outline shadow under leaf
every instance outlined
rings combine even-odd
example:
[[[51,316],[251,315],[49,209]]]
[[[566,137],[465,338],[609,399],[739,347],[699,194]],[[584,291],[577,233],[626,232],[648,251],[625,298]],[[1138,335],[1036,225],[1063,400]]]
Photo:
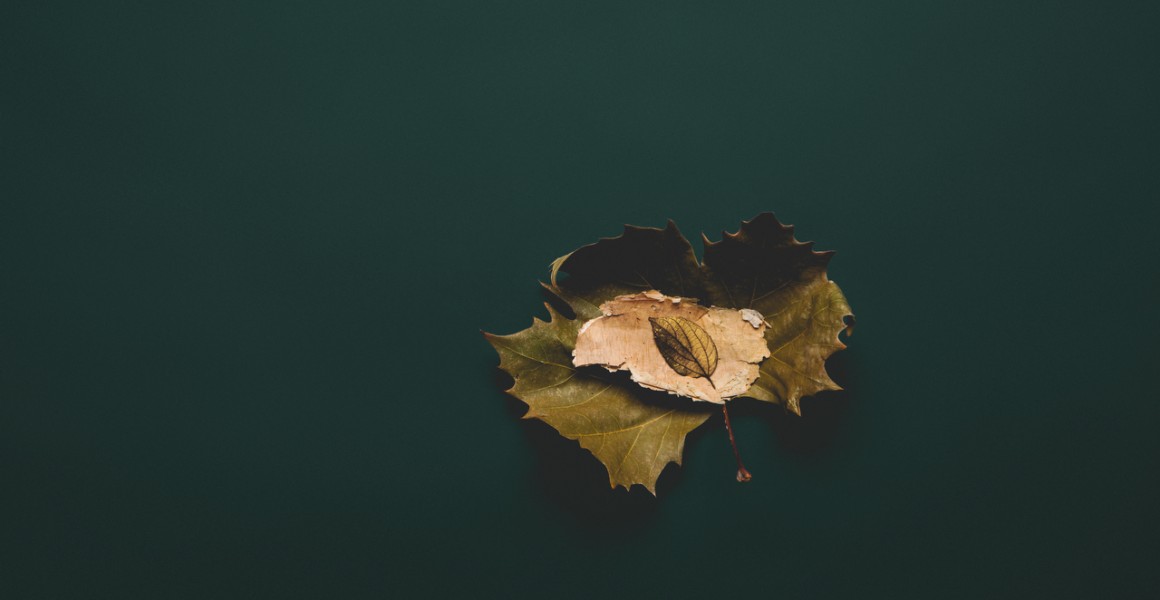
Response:
[[[658,511],[658,499],[672,493],[684,478],[682,467],[670,463],[658,480],[656,498],[638,485],[629,490],[610,487],[607,470],[591,453],[538,419],[522,420],[522,431],[536,455],[533,485],[544,498],[574,516],[584,528],[607,534],[623,535],[647,529]],[[834,354],[827,362],[828,371],[845,389],[834,392],[826,392],[803,399],[800,417],[777,405],[745,398],[730,402],[730,414],[737,420],[757,416],[770,423],[774,430],[776,442],[782,449],[799,458],[819,458],[831,452],[842,436],[851,403],[855,401],[857,392],[852,374],[854,353],[847,350]],[[491,370],[493,387],[504,400],[505,411],[513,418],[522,418],[529,408],[525,403],[501,391],[511,387],[514,379],[494,365]],[[723,426],[716,405],[703,408],[715,412],[710,420],[686,436],[685,454],[695,450],[698,442],[711,428]],[[690,400],[659,392],[642,390],[642,400],[651,403],[689,402],[690,407],[702,408]],[[602,373],[602,377],[628,377],[627,373]]]
[[[851,405],[857,398],[856,378],[850,376],[852,354],[849,349],[835,354],[826,361],[827,372],[845,389],[838,391],[827,391],[805,398],[801,402],[802,415],[798,416],[779,406],[761,402],[745,402],[743,410],[752,409],[756,413],[764,415],[774,429],[776,441],[779,447],[793,455],[804,458],[817,458],[832,452],[840,441],[848,438],[843,434]]]
[[[599,460],[575,441],[565,438],[551,426],[537,419],[522,420],[522,431],[536,455],[533,477],[535,487],[547,500],[574,516],[584,528],[607,534],[622,535],[646,529],[658,510],[658,498],[665,496],[678,486],[683,477],[681,467],[671,464],[664,470],[657,483],[656,498],[641,486],[634,486],[629,490],[610,487],[608,472]],[[527,404],[505,393],[505,408],[512,417],[521,418],[527,411]],[[645,402],[693,402],[662,393],[641,390]],[[511,386],[512,378],[497,367],[492,373],[496,389],[505,390]],[[702,425],[686,437],[686,453],[704,433]],[[603,377],[628,377],[623,373],[603,373]]]

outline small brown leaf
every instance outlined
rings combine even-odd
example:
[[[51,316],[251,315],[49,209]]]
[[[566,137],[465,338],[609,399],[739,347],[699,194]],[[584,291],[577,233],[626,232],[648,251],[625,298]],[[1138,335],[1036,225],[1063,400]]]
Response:
[[[649,317],[655,343],[666,363],[679,374],[684,376],[709,378],[718,366],[718,353],[715,343],[704,329],[684,317]]]

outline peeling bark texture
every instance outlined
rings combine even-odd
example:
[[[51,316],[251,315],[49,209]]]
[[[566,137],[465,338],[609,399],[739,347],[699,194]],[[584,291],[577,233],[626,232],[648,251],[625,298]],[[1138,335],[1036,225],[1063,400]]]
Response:
[[[600,365],[611,371],[628,370],[633,381],[644,387],[704,401],[721,404],[730,398],[744,394],[758,377],[758,365],[771,354],[764,338],[766,324],[760,313],[751,309],[737,310],[702,306],[694,299],[666,296],[654,290],[641,293],[619,296],[600,305],[602,315],[587,322],[580,329],[573,355],[574,366]],[[668,364],[658,348],[649,318],[682,317],[703,328],[716,345],[718,356],[717,367],[708,378],[680,375]]]

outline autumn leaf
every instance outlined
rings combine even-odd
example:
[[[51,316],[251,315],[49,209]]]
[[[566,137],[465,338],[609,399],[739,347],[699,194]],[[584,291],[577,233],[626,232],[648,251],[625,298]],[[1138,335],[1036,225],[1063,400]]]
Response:
[[[703,401],[720,404],[747,391],[759,375],[758,364],[770,354],[764,339],[765,322],[735,310],[702,306],[692,299],[666,296],[655,291],[619,296],[600,305],[601,316],[586,322],[580,330],[573,354],[573,364],[577,366],[598,365],[612,371],[628,370],[633,381],[644,387]]]
[[[667,227],[662,229],[625,225],[623,235],[603,239],[559,258],[551,263],[549,290],[567,302],[579,319],[591,319],[601,315],[600,304],[617,296],[656,290],[666,295],[702,299],[707,297],[702,269],[689,242],[670,220]],[[557,278],[562,271],[569,276],[562,282]]]
[[[627,378],[594,367],[578,368],[572,365],[572,350],[575,346],[580,321],[563,317],[547,304],[550,315],[548,323],[535,319],[529,329],[507,336],[484,334],[501,356],[500,367],[514,377],[515,385],[507,391],[526,403],[529,409],[523,418],[538,418],[549,424],[565,437],[577,441],[596,456],[607,468],[611,487],[639,484],[655,494],[656,481],[667,464],[673,462],[680,464],[686,435],[710,417],[710,412],[691,405],[691,401],[659,401],[648,398],[656,392],[647,392]]]
[[[576,318],[566,318],[553,311],[549,323],[536,320],[531,328],[509,336],[486,334],[501,356],[501,367],[516,380],[509,392],[530,406],[526,417],[542,419],[568,438],[576,440],[607,467],[612,487],[639,484],[655,493],[656,480],[668,462],[680,462],[685,436],[710,416],[694,402],[655,394],[625,377],[576,364],[601,364],[614,369],[616,361],[572,362],[581,326],[608,316],[601,308],[615,298],[651,292],[700,301],[705,307],[731,309],[755,327],[762,326],[764,353],[748,388],[720,399],[741,395],[781,405],[800,415],[800,398],[825,390],[839,389],[825,371],[824,362],[834,352],[845,347],[838,337],[852,322],[852,311],[838,286],[827,279],[826,268],[833,253],[812,251],[812,243],[797,242],[791,227],[780,224],[771,213],[763,213],[717,243],[705,239],[705,258],[698,262],[690,244],[671,221],[664,229],[625,226],[624,234],[585,246],[552,262],[546,288],[569,306]],[[707,347],[698,355],[690,347],[703,339],[699,333],[679,327],[680,321],[658,321],[662,334],[648,332],[658,361],[672,373],[691,381],[718,381],[722,366],[711,368]],[[682,317],[699,324],[723,361],[727,342],[687,314]],[[738,458],[738,481],[750,477]],[[712,400],[710,393],[682,395]],[[726,422],[729,426],[727,405],[723,404]]]
[[[705,304],[720,307],[757,310],[769,325],[764,332],[772,355],[761,364],[759,377],[744,396],[779,404],[800,416],[800,399],[822,391],[841,389],[825,372],[825,359],[845,346],[838,337],[853,321],[853,314],[839,287],[827,278],[826,270],[834,252],[815,252],[812,243],[795,240],[792,226],[784,226],[770,213],[763,213],[743,223],[738,233],[725,233],[722,240],[714,243],[702,235],[705,251],[703,264],[697,261],[692,248],[671,220],[664,229],[626,226],[621,236],[603,239],[553,261],[550,271],[551,290],[571,305],[579,318],[599,317],[599,303],[614,296],[653,288],[667,295],[699,298]]]
[[[712,384],[710,377],[718,366],[718,353],[716,345],[705,330],[685,317],[650,317],[649,321],[657,348],[667,364],[679,375],[705,378]]]
[[[704,271],[709,302],[715,305],[758,310],[767,322],[766,337],[772,355],[761,364],[758,379],[745,395],[760,400],[781,404],[800,416],[800,399],[826,390],[842,389],[827,375],[824,362],[835,351],[845,348],[838,336],[853,322],[853,313],[839,287],[827,278],[826,270],[834,252],[813,252],[813,242],[800,243],[793,236],[793,227],[783,225],[769,212],[743,223],[738,233],[724,235],[720,242],[705,240]]]

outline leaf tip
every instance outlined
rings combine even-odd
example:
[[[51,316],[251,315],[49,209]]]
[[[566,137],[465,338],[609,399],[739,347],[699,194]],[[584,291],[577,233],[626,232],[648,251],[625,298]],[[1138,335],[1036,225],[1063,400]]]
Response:
[[[557,258],[549,263],[549,276],[552,287],[557,287],[557,277],[559,272],[568,259],[572,256],[573,252],[570,252]]]

